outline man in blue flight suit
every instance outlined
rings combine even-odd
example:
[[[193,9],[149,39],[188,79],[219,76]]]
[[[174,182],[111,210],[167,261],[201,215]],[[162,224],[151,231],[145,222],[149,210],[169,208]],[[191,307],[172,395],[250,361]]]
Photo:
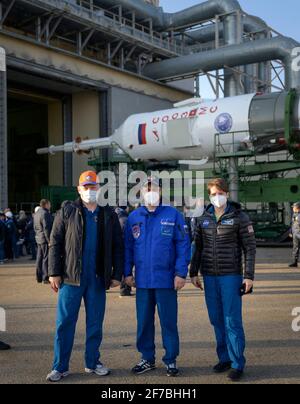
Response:
[[[55,292],[59,292],[56,327],[54,364],[51,372],[46,379],[51,382],[57,382],[69,375],[69,363],[74,341],[76,325],[82,300],[84,300],[86,312],[86,348],[85,353],[86,373],[101,376],[107,376],[111,371],[100,362],[100,348],[102,340],[102,328],[104,319],[106,302],[106,291],[111,287],[119,287],[122,279],[124,263],[124,253],[122,233],[118,217],[110,207],[100,207],[97,203],[97,193],[100,189],[96,173],[89,171],[83,173],[80,178],[78,190],[80,197],[76,202],[65,202],[55,219],[50,241],[49,271],[51,287]]]
[[[167,375],[171,377],[177,376],[179,372],[177,368],[176,360],[179,355],[178,310],[177,292],[185,286],[190,258],[190,252],[191,244],[189,239],[188,230],[183,217],[175,208],[161,205],[161,189],[158,178],[148,178],[143,185],[141,193],[145,204],[129,216],[125,231],[125,280],[128,285],[137,288],[136,300],[137,318],[137,348],[142,356],[141,362],[131,370],[136,374],[141,374],[155,369],[155,311],[157,305],[162,331],[163,345],[166,352],[163,360],[167,368]],[[133,276],[133,267],[135,267],[135,280]]]

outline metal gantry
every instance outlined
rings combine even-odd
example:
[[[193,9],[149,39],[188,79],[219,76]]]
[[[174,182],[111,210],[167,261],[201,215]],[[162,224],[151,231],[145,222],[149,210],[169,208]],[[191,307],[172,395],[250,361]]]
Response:
[[[154,32],[151,19],[140,22],[136,21],[135,13],[123,10],[121,6],[108,10],[94,5],[93,1],[77,0],[3,0],[0,4],[0,29],[3,34],[12,35],[17,35],[25,40],[34,41],[42,45],[75,53],[79,56],[88,57],[122,69],[141,72],[143,62],[146,63],[155,58],[163,59],[182,55],[186,51],[181,42],[169,34]]]
[[[93,0],[1,0],[0,5],[0,32],[4,34],[35,42],[41,45],[64,51],[72,52],[78,56],[101,62],[110,66],[129,71],[143,75],[143,66],[154,61],[177,57],[192,53],[209,51],[224,46],[224,41],[220,35],[222,21],[227,15],[216,15],[214,19],[199,22],[193,26],[181,27],[164,32],[156,32],[153,28],[153,23],[152,19],[139,20],[133,10],[124,9],[121,5],[109,8],[102,8],[96,5]],[[258,74],[250,74],[242,69],[225,67],[226,71],[231,71],[241,83],[242,93],[244,81],[248,80],[256,90],[270,91],[284,88],[283,81],[284,67],[280,68],[280,64],[276,62],[270,68],[272,75],[268,81],[261,81]],[[205,75],[216,97],[216,99],[224,95],[224,75],[222,71],[210,72],[200,72],[196,77]],[[195,30],[210,27],[215,31],[215,39],[205,43],[195,40],[191,42],[191,33]],[[243,40],[254,40],[261,33],[257,32],[247,33],[243,32]],[[279,34],[270,28],[269,36]],[[243,17],[238,10],[238,21]]]

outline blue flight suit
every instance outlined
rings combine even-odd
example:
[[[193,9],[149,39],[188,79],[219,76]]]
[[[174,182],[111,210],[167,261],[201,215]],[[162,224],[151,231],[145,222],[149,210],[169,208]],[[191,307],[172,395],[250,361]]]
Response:
[[[104,279],[96,276],[97,251],[99,238],[98,227],[98,219],[99,207],[93,213],[84,207],[85,237],[83,246],[82,269],[80,287],[63,284],[60,289],[59,293],[55,342],[55,356],[53,369],[63,373],[69,371],[69,363],[73,347],[76,327],[77,322],[82,300],[84,300],[86,313],[86,345],[85,356],[86,368],[94,370],[99,362],[100,358],[100,354],[99,350],[103,336],[102,329],[104,318],[106,302],[106,293]]]
[[[146,207],[139,208],[129,216],[125,231],[125,277],[132,276],[134,266],[137,291],[136,302],[138,328],[137,333],[137,348],[144,360],[155,363],[155,311],[157,306],[162,330],[163,345],[166,352],[163,360],[166,365],[175,363],[179,353],[179,340],[177,320],[178,314],[177,292],[174,288],[174,281],[176,276],[186,279],[190,257],[190,250],[191,246],[188,229],[182,215],[175,209],[171,207],[160,206],[153,212],[149,212]]]

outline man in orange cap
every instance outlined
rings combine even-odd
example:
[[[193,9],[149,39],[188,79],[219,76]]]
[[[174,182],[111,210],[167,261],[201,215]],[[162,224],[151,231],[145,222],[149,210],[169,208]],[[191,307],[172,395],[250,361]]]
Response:
[[[55,357],[52,371],[47,377],[47,381],[56,382],[69,375],[69,365],[74,339],[77,320],[82,300],[84,300],[86,312],[86,332],[85,369],[86,373],[107,376],[111,372],[101,363],[99,350],[102,340],[102,326],[105,312],[106,292],[110,287],[119,287],[123,274],[123,241],[122,232],[118,218],[114,211],[109,207],[100,207],[97,203],[97,193],[100,188],[96,173],[92,171],[86,171],[80,176],[78,190],[80,197],[77,201],[63,203],[62,208],[56,216],[54,223],[50,241],[49,268],[50,281],[52,289],[59,293],[55,342]]]

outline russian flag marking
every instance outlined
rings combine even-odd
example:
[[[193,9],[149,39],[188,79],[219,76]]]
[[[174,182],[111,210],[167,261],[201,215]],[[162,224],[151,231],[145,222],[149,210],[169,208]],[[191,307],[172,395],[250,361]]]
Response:
[[[138,132],[138,136],[139,144],[142,145],[146,145],[147,143],[146,134],[147,124],[140,124],[139,127]]]

